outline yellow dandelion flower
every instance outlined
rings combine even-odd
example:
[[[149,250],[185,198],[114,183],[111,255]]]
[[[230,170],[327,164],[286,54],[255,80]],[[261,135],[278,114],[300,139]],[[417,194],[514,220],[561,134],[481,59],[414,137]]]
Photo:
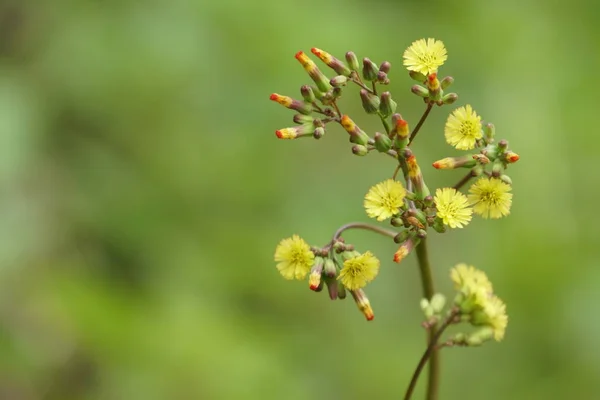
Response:
[[[484,306],[483,311],[487,318],[487,325],[491,327],[494,333],[494,337],[496,341],[500,341],[503,339],[508,322],[508,317],[506,313],[506,305],[501,299],[494,295],[489,300]]]
[[[341,280],[343,285],[350,290],[356,290],[363,287],[377,276],[381,262],[370,252],[368,251],[363,254],[346,260],[339,274],[337,279]]]
[[[382,221],[399,213],[399,207],[403,206],[403,201],[406,194],[406,191],[400,182],[390,179],[389,179],[370,188],[364,199],[364,205],[367,215],[372,218],[376,218],[378,221]]]
[[[464,263],[459,263],[451,271],[451,279],[454,283],[455,289],[460,290],[467,288],[481,288],[490,293],[493,291],[492,285],[487,276],[484,272],[477,269],[473,266],[470,266]]]
[[[469,206],[467,197],[462,193],[453,188],[444,188],[442,189],[437,189],[434,198],[437,210],[437,216],[442,219],[443,223],[451,228],[461,228],[470,222],[473,210]]]
[[[466,105],[466,107],[460,107],[453,111],[448,118],[445,127],[445,136],[447,143],[459,150],[469,150],[474,148],[477,140],[482,138],[482,130],[481,117],[474,111],[470,105]]]
[[[275,251],[274,259],[277,263],[277,268],[284,278],[290,280],[295,279],[300,280],[304,279],[309,272],[313,264],[315,256],[310,247],[303,239],[296,235],[294,235],[290,238],[283,239],[278,245]]]
[[[405,51],[403,55],[404,61],[404,66],[410,71],[416,71],[426,75],[436,72],[438,68],[443,65],[447,58],[447,51],[442,41],[439,41],[432,38],[426,39],[420,39],[412,43]]]
[[[474,207],[474,213],[481,215],[484,219],[490,218],[495,219],[500,218],[509,214],[513,195],[509,192],[512,188],[507,184],[496,178],[491,178],[483,177],[473,184],[469,190],[468,200]]]

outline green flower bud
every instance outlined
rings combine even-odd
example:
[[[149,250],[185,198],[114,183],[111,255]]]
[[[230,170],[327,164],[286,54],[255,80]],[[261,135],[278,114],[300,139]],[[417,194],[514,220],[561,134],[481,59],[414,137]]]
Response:
[[[347,63],[349,67],[352,71],[358,71],[360,67],[359,66],[359,62],[357,57],[355,53],[351,51],[350,51],[346,53],[345,58]]]
[[[379,110],[384,117],[387,117],[395,112],[397,106],[396,102],[392,100],[390,92],[386,91],[381,94],[381,100],[379,108]]]
[[[363,108],[368,114],[373,114],[377,112],[380,104],[380,100],[377,96],[370,93],[364,89],[360,89],[360,95],[361,99]]]
[[[500,176],[501,181],[509,185],[512,185],[512,179],[507,175],[504,174]]]
[[[345,86],[347,83],[348,79],[346,76],[342,75],[339,75],[334,77],[330,80],[330,84],[335,87]]]
[[[328,293],[331,300],[335,300],[337,299],[338,289],[338,283],[336,279],[328,278],[324,279],[328,289]]]
[[[429,97],[429,93],[428,89],[422,86],[418,85],[413,85],[411,88],[412,93],[424,98],[428,98]]]
[[[424,205],[427,207],[432,207],[434,204],[434,200],[433,196],[429,195],[430,196],[426,196],[423,200]]]
[[[444,90],[450,86],[454,81],[454,79],[450,76],[445,76],[440,83],[441,85],[442,90]]]
[[[342,88],[340,87],[334,87],[332,91],[332,95],[334,100],[340,97],[341,97],[342,93]]]
[[[330,258],[326,258],[324,261],[323,272],[326,277],[331,278],[335,278],[337,274],[337,269],[334,261]]]
[[[317,127],[313,133],[313,137],[316,139],[319,139],[323,137],[325,133],[325,128],[323,127]]]
[[[487,143],[493,143],[495,134],[495,127],[492,123],[488,123],[483,126],[484,138]]]
[[[298,124],[304,124],[313,123],[315,119],[312,116],[308,115],[299,114],[295,114],[293,118],[293,121]]]
[[[341,117],[341,124],[344,129],[349,133],[350,137],[350,142],[353,143],[365,146],[369,143],[369,136],[356,125],[353,120],[346,115]]]
[[[441,103],[447,105],[452,104],[458,99],[458,95],[455,93],[449,93],[443,96],[442,95]]]
[[[501,160],[496,160],[493,165],[492,168],[492,176],[498,178],[503,174],[504,170],[504,165]]]
[[[352,147],[352,150],[353,154],[360,156],[364,156],[368,154],[368,148],[362,145],[356,145]]]
[[[392,142],[390,138],[386,135],[381,134],[380,132],[376,132],[374,136],[375,144],[375,148],[380,152],[386,152],[391,148]]]
[[[393,217],[390,221],[391,225],[395,227],[399,227],[404,226],[404,221],[399,217]],[[393,239],[396,240],[396,238]],[[398,243],[400,242],[395,242]],[[396,236],[398,236],[397,234]]]
[[[414,80],[421,83],[425,83],[427,81],[427,77],[423,74],[419,72],[415,71],[409,71],[409,76]]]
[[[351,73],[350,69],[339,60],[328,53],[320,49],[316,48],[311,48],[311,52],[318,57],[338,74],[347,76]]]
[[[442,219],[438,217],[437,216],[432,226],[434,230],[440,233],[444,233],[446,231],[446,227],[444,224]]]
[[[422,298],[420,302],[420,307],[424,314],[426,320],[430,319],[434,316],[434,312],[432,307],[431,306],[429,301],[425,298]]]
[[[369,81],[373,81],[377,79],[378,68],[376,64],[371,61],[370,59],[365,57],[364,59],[363,57],[363,66],[362,75],[365,80]]]
[[[316,100],[314,91],[312,87],[308,85],[304,85],[300,88],[302,96],[307,103],[312,103]]]
[[[418,229],[417,232],[417,237],[421,239],[423,239],[427,237],[427,231],[423,229]]]
[[[482,344],[487,341],[491,340],[493,337],[493,328],[485,326],[487,327],[483,327],[467,336],[466,335],[465,342],[468,346],[478,346]]]
[[[394,242],[399,244],[405,242],[410,236],[410,232],[406,230],[404,230],[400,232],[394,237]],[[400,218],[396,217],[395,219],[402,221]],[[393,225],[396,226],[401,226],[399,225]]]
[[[347,296],[346,290],[341,281],[338,280],[337,283],[337,297],[342,300],[346,298],[346,294]]]
[[[508,141],[504,139],[503,139],[498,142],[498,147],[500,151],[503,151],[507,149],[508,147]]]
[[[434,312],[439,315],[443,310],[445,306],[446,302],[446,299],[444,295],[440,293],[435,293],[432,297],[430,302]]]

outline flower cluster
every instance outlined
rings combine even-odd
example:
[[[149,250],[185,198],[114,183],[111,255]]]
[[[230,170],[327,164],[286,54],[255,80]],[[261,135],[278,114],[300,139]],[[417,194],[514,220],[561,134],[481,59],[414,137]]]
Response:
[[[458,95],[447,90],[455,82],[451,76],[440,77],[437,73],[449,56],[443,42],[431,38],[414,41],[404,52],[403,62],[411,79],[416,82],[410,91],[422,99],[426,107],[422,117],[412,129],[409,123],[397,110],[398,106],[390,92],[380,88],[390,83],[391,62],[385,61],[378,64],[365,57],[360,62],[354,51],[347,52],[342,60],[321,49],[314,48],[310,51],[334,73],[328,77],[307,54],[301,51],[294,55],[312,82],[300,87],[301,99],[274,93],[270,95],[271,100],[295,112],[293,119],[295,125],[274,131],[278,139],[322,138],[332,125],[339,125],[346,134],[353,154],[360,156],[380,153],[392,158],[395,163],[395,170],[391,177],[372,186],[364,196],[363,205],[368,217],[391,225],[392,229],[368,228],[392,238],[398,246],[390,260],[400,264],[432,231],[442,233],[450,229],[463,228],[470,223],[474,214],[487,218],[495,219],[509,215],[512,203],[511,180],[505,171],[520,158],[509,148],[506,140],[496,140],[494,124],[483,122],[481,117],[468,103],[449,113],[443,133],[446,142],[457,150],[468,151],[467,155],[447,157],[433,163],[434,168],[440,170],[467,168],[467,175],[456,184],[429,190],[424,173],[411,146],[432,109],[452,104],[458,100]],[[379,274],[380,262],[370,251],[360,254],[341,237],[344,229],[340,228],[331,241],[322,247],[311,247],[296,235],[281,241],[275,252],[277,268],[285,279],[308,279],[311,290],[321,291],[326,284],[331,299],[344,298],[346,291],[350,291],[359,308],[370,321],[374,315],[363,288]],[[493,295],[485,274],[461,266],[454,269],[452,276],[464,298],[460,304],[462,316],[467,316],[472,324],[490,329],[494,337],[501,338],[506,324],[504,304]],[[381,119],[383,131],[370,133],[362,129],[354,118],[342,112],[339,102],[343,92],[354,85],[358,94],[350,94],[359,99],[365,112]],[[476,182],[464,193],[460,190],[474,177]],[[474,302],[472,311],[467,309],[469,302]],[[435,310],[442,303],[437,300]]]

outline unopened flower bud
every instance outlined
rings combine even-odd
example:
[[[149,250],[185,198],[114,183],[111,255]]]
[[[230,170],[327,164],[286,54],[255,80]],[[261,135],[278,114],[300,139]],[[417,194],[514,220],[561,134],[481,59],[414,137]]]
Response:
[[[360,95],[361,99],[363,108],[368,114],[373,114],[377,112],[380,104],[380,100],[378,96],[370,93],[364,89],[360,89]]]
[[[494,141],[495,131],[495,127],[492,123],[488,123],[483,126],[483,128],[484,136],[487,143],[491,143]]]
[[[509,151],[505,153],[505,158],[506,162],[510,163],[514,163],[518,161],[520,158],[518,154],[514,152],[510,151]]]
[[[453,169],[462,167],[467,168],[471,168],[476,165],[477,161],[472,156],[468,155],[467,156],[457,157],[448,157],[437,161],[433,163],[433,168],[444,170],[449,169]]]
[[[432,73],[428,75],[427,80],[427,87],[429,92],[429,96],[434,100],[439,100],[440,98],[441,90],[441,86],[436,73]]]
[[[368,148],[362,145],[355,145],[353,146],[352,147],[352,152],[354,155],[361,156],[366,156],[368,153]]]
[[[310,272],[309,279],[309,286],[312,291],[317,289],[321,281],[321,276],[323,271],[324,265],[324,259],[321,257],[315,257],[315,260]]]
[[[335,278],[337,273],[337,269],[334,261],[330,258],[326,258],[324,261],[323,271],[326,277],[331,278]]]
[[[422,86],[418,85],[413,85],[411,88],[412,93],[424,98],[428,98],[429,97],[429,93],[428,89]]]
[[[499,149],[497,144],[489,144],[480,152],[483,154],[487,157],[492,161],[496,159],[498,157]]]
[[[307,103],[311,103],[315,102],[316,99],[314,91],[312,87],[308,85],[303,85],[300,90],[303,98]]]
[[[416,195],[418,199],[422,199],[426,196],[430,195],[430,192],[424,181],[422,173],[420,168],[414,155],[409,155],[411,156],[406,157],[406,161],[408,172],[408,178],[412,181],[413,185],[413,190]]]
[[[395,227],[399,227],[404,226],[404,221],[399,217],[392,217],[390,221],[391,225]],[[398,238],[398,235],[395,236],[394,240],[396,243],[400,243],[401,240],[399,238],[400,241],[395,241],[398,240],[396,238]]]
[[[282,129],[275,132],[276,136],[280,139],[293,139],[309,135],[312,135],[315,129],[313,124],[310,123]]]
[[[338,284],[337,280],[328,278],[325,278],[325,282],[327,286],[328,290],[328,293],[331,300],[335,300],[337,299],[338,291]]]
[[[504,139],[503,139],[498,142],[498,149],[502,151],[507,149],[508,145],[508,141]]]
[[[436,217],[432,226],[434,230],[438,232],[439,233],[443,233],[446,231],[446,227],[441,218],[437,217]]]
[[[430,301],[431,307],[432,305],[433,310],[436,314],[440,314],[443,310],[445,306],[446,302],[446,299],[444,295],[440,293],[435,293],[432,297]]]
[[[280,104],[289,109],[297,111],[303,114],[309,115],[312,111],[312,105],[306,103],[299,100],[292,99],[291,97],[280,95],[276,93],[270,94],[270,100],[274,101]]]
[[[390,82],[387,73],[386,73],[382,71],[378,71],[377,74],[377,79],[376,77],[377,82],[384,85],[388,85]]]
[[[465,343],[469,346],[478,346],[492,339],[494,335],[493,328],[487,326],[481,328],[474,332],[466,336]]]
[[[375,148],[380,152],[386,152],[391,148],[392,142],[390,138],[386,135],[379,133],[381,132],[376,132],[374,136],[375,144]]]
[[[446,104],[447,105],[452,104],[458,99],[458,95],[455,93],[449,93],[445,95],[444,95],[441,100],[442,104]]]
[[[423,229],[418,229],[417,232],[416,236],[420,239],[423,239],[427,237],[427,231]]]
[[[329,80],[319,69],[316,65],[304,52],[300,51],[301,52],[296,53],[295,57],[301,64],[305,70],[318,87],[321,92],[327,92],[331,87]]]
[[[357,289],[359,290],[354,290],[350,291],[359,309],[363,314],[366,318],[369,321],[373,320],[374,316],[370,303],[367,297],[362,289]]]
[[[347,115],[343,115],[341,119],[341,124],[346,131],[350,134],[350,142],[361,145],[366,146],[369,141],[369,136],[356,125],[353,120],[348,117]]]
[[[336,58],[330,54],[320,49],[316,48],[312,48],[311,52],[315,55],[322,61],[335,71],[338,74],[346,76],[350,75],[351,71],[342,61]]]
[[[379,110],[384,117],[387,117],[395,112],[397,105],[397,104],[391,97],[391,93],[387,91],[381,94],[381,100],[379,108]]]
[[[444,90],[450,86],[454,81],[454,79],[450,76],[445,76],[440,83],[442,90]]]
[[[399,244],[402,243],[407,240],[410,236],[410,234],[408,230],[404,230],[400,232],[393,238],[394,242]],[[397,217],[396,219],[400,220],[402,225],[402,223],[403,223],[401,219]],[[394,225],[397,226],[402,226],[400,225]]]
[[[490,161],[488,157],[483,154],[475,154],[471,157],[478,163],[482,165],[485,165],[489,163]]]
[[[337,283],[337,297],[342,300],[346,298],[346,289],[343,285],[341,281],[338,280]]]
[[[332,96],[334,100],[340,97],[341,97],[342,93],[342,88],[340,87],[334,87],[332,91]]]
[[[351,51],[350,51],[345,54],[345,58],[349,68],[353,71],[358,71],[360,67],[358,59],[355,53]]]
[[[391,63],[387,61],[385,61],[381,63],[379,69],[380,72],[389,73],[389,72],[391,68]]]
[[[434,204],[434,200],[433,196],[429,195],[423,199],[423,202],[426,207],[432,207]]]
[[[492,176],[495,177],[500,177],[500,175],[502,175],[504,171],[504,166],[502,162],[498,160],[496,160],[493,165],[492,168]]]
[[[418,243],[418,239],[414,237],[410,237],[409,239],[405,240],[394,254],[393,261],[397,263],[400,263],[413,249],[417,244]]]
[[[347,83],[348,79],[346,76],[342,75],[339,75],[334,77],[330,80],[330,84],[335,87],[345,86]]]
[[[427,79],[426,75],[416,71],[409,71],[409,75],[411,78],[412,79],[416,81],[424,84],[427,80]]]
[[[305,124],[312,123],[315,121],[314,117],[313,117],[309,115],[299,114],[295,114],[293,118],[293,121],[298,124]]]
[[[509,185],[512,185],[512,179],[507,175],[504,174],[500,176],[501,181]]]
[[[325,128],[323,127],[318,127],[314,129],[313,136],[315,139],[319,139],[323,137],[325,133]]]
[[[370,59],[365,57],[364,59],[363,57],[363,67],[362,74],[364,79],[368,81],[373,81],[377,79],[378,68],[376,64],[371,61]]]

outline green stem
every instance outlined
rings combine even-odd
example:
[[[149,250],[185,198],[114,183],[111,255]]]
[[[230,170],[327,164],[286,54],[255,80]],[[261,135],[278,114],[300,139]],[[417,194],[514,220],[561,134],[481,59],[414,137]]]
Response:
[[[421,118],[418,122],[410,136],[408,146],[410,146],[415,138],[420,129],[427,118],[433,106],[433,103],[428,103],[427,107],[424,113]]]
[[[434,347],[437,340],[437,328],[434,324],[428,331],[428,348],[431,347],[428,356],[430,359],[428,374],[428,382],[426,400],[436,400],[437,398],[439,383],[439,351]],[[423,296],[429,300],[431,299],[435,292],[434,287],[431,268],[427,250],[427,239],[423,237],[416,248],[416,253],[421,277]]]
[[[454,189],[458,191],[463,186],[470,180],[473,176],[471,171],[469,171],[458,183],[453,186]]]
[[[393,238],[398,234],[396,232],[382,228],[378,226],[366,223],[356,222],[352,222],[354,223],[349,223],[342,226],[336,231],[331,241],[331,245],[341,236],[344,231],[351,229],[360,229],[367,230],[387,236]]]

